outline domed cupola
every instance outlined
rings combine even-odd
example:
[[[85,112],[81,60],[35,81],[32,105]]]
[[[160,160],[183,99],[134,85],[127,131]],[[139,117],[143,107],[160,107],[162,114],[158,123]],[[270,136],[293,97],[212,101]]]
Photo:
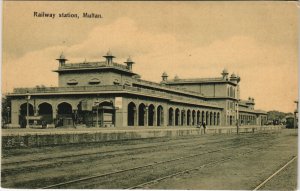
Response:
[[[167,73],[165,72],[164,71],[162,75],[161,78],[162,76],[162,81],[166,82],[168,77]]]
[[[66,61],[68,61],[65,57],[63,53],[64,52],[62,52],[59,57],[58,59],[55,59],[59,61],[59,66],[64,66]]]
[[[113,58],[115,58],[115,56],[113,56],[111,51],[109,50],[105,56],[102,57],[106,58],[106,62],[108,65],[112,65],[113,63]]]
[[[132,71],[132,65],[136,62],[133,62],[130,56],[127,58],[127,61],[123,63],[127,64],[128,69],[131,71]]]
[[[228,73],[227,69],[224,69],[221,74],[224,80],[225,79],[227,78],[229,73]]]

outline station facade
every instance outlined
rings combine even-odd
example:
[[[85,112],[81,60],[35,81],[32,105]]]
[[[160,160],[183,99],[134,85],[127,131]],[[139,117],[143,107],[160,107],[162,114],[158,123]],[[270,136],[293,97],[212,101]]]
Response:
[[[244,125],[264,125],[267,120],[266,112],[254,109],[255,103],[253,97],[246,100],[239,100],[239,87],[240,77],[223,70],[220,77],[214,78],[180,79],[177,76],[173,79],[168,79],[167,73],[163,73],[161,82],[157,83],[141,79],[140,75],[133,72],[134,63],[129,57],[124,65],[114,62],[114,57],[110,51],[104,57],[105,61],[93,62],[69,63],[62,53],[58,59],[59,67],[54,72],[58,73],[58,87],[15,88],[12,93],[7,94],[11,101],[11,126],[23,128],[32,125],[39,125],[43,122],[55,126],[67,126],[80,125],[88,127],[130,127],[137,126],[141,127],[148,126],[195,126],[200,123],[204,123],[208,126],[232,126],[237,124]]]

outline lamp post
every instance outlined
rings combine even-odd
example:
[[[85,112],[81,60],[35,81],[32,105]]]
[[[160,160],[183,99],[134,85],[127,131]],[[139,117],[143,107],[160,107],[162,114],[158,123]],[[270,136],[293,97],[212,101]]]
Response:
[[[94,102],[94,106],[96,106],[96,126],[98,129],[99,125],[99,117],[98,110],[99,104],[98,106],[99,102],[98,100]]]
[[[26,121],[26,128],[29,128],[29,101],[31,96],[30,95],[28,91],[27,92],[26,94],[27,106]]]

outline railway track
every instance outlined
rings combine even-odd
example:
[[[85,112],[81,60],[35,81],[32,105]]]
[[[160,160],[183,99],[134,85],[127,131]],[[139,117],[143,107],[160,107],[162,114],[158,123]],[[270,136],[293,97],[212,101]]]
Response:
[[[237,155],[234,157],[228,157],[218,160],[217,160],[203,164],[203,165],[193,168],[181,171],[161,177],[137,185],[126,188],[124,189],[141,189],[145,188],[145,187],[150,185],[157,184],[157,183],[166,179],[171,178],[177,176],[179,176],[183,174],[189,173],[193,171],[199,170],[203,168],[219,164],[223,162],[229,161],[235,159],[236,159],[240,156],[251,153],[255,152],[257,151],[246,151],[248,152],[241,153]]]
[[[246,147],[254,144],[250,143],[250,144],[246,144],[218,149],[216,149],[208,151],[190,155],[162,161],[158,161],[143,165],[116,171],[107,173],[100,174],[96,174],[91,176],[81,178],[59,183],[58,184],[54,184],[43,187],[42,186],[43,189],[58,188],[63,188],[72,186],[72,185],[80,183],[81,184],[85,184],[85,181],[91,181],[91,180],[100,178],[105,177],[113,176],[132,171],[139,170],[146,168],[152,167],[156,167],[163,164],[171,163],[177,161],[181,161],[199,156],[204,155],[215,153],[219,153],[219,152],[236,148]],[[188,172],[209,166],[215,164],[216,164],[237,158],[235,157],[226,157],[228,158],[223,158],[219,160],[211,161],[202,165],[199,167],[191,169],[181,171],[162,177],[142,183],[132,187],[124,187],[128,189],[139,188],[144,185],[144,186],[154,182],[156,182],[175,176]],[[240,154],[237,156],[248,154],[255,151],[248,151]],[[256,141],[255,144],[264,142],[270,140],[264,140],[262,141]]]
[[[253,191],[256,191],[263,187],[264,185],[272,179],[283,170],[289,166],[296,158],[297,160],[297,156],[293,156],[292,159],[291,159],[280,168],[266,179],[253,189]]]
[[[156,144],[152,146],[145,146],[133,148],[125,149],[118,149],[102,152],[98,152],[98,151],[91,153],[77,154],[69,155],[62,157],[55,157],[43,159],[29,160],[25,162],[25,161],[6,163],[2,163],[2,174],[5,175],[13,174],[19,172],[23,172],[27,170],[27,169],[34,170],[41,168],[50,168],[63,165],[65,164],[69,164],[69,161],[66,159],[71,159],[74,163],[74,157],[79,157],[75,161],[82,161],[82,157],[88,157],[88,160],[92,160],[95,159],[99,160],[119,156],[128,155],[132,152],[133,153],[139,150],[145,152],[149,152],[149,149],[165,148],[168,149],[180,147],[188,147],[196,144],[190,141],[199,141],[199,136],[198,138],[194,138],[187,141],[174,144],[173,143],[169,143],[162,145]],[[216,142],[214,138],[212,141],[200,142],[196,142],[200,145],[194,149],[198,149],[206,146],[207,145],[225,142],[229,140],[235,139],[237,137],[230,137]],[[31,165],[26,163],[38,162],[39,163],[44,162],[49,161],[51,163],[43,164]],[[245,140],[253,138],[251,134],[248,136],[242,136]],[[58,161],[58,159],[62,159],[64,161]],[[14,167],[18,164],[18,168]],[[11,168],[8,167],[11,166]]]
[[[63,159],[76,157],[81,156],[90,156],[95,154],[110,153],[122,151],[129,151],[139,149],[147,149],[151,148],[164,147],[168,146],[173,143],[170,143],[166,141],[163,141],[159,142],[155,142],[155,144],[150,146],[149,145],[149,143],[143,143],[146,145],[148,145],[148,146],[144,146],[138,145],[137,147],[124,149],[115,149],[104,151],[96,151],[80,153],[76,152],[78,154],[69,154],[51,157],[45,157],[45,156],[37,158],[38,159],[22,160],[15,161],[3,162],[3,161],[8,160],[10,159],[8,159],[2,158],[2,162],[1,164],[4,166],[20,164],[24,164],[30,162],[34,162],[38,161],[38,162],[56,159]],[[199,140],[199,139],[198,135],[197,137],[188,138],[183,139],[182,138],[183,142],[176,143],[176,145],[170,145],[172,146],[181,145],[187,143],[192,143],[189,141],[194,140]],[[204,144],[213,143],[218,143],[216,142],[212,142],[208,141],[210,142],[204,142]],[[177,139],[171,139],[177,141],[179,140]],[[227,139],[222,139],[225,140]],[[221,142],[223,141],[218,141]],[[163,146],[162,144],[163,142]]]

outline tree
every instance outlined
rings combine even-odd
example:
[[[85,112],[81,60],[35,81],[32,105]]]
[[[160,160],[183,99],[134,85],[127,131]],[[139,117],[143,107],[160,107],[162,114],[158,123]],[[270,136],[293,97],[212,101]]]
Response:
[[[2,99],[1,108],[2,116],[1,114],[2,118],[2,124],[7,123],[9,123],[11,118],[11,102],[10,98],[9,98],[4,95],[2,95]]]

